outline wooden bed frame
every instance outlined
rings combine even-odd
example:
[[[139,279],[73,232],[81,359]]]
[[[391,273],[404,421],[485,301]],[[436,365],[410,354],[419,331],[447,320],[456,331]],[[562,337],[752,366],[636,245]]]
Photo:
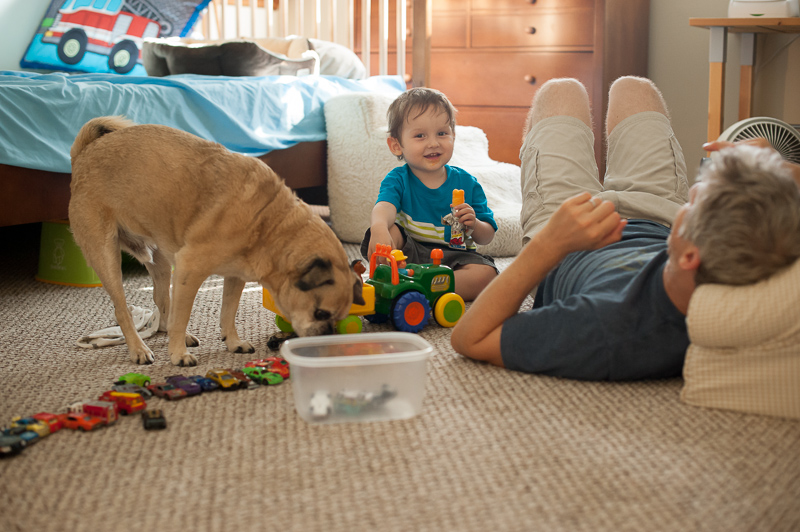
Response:
[[[391,42],[394,46],[390,52],[390,37],[386,32],[391,17],[390,0],[348,0],[265,0],[271,9],[264,9],[264,0],[213,0],[200,25],[210,40],[240,38],[279,37],[294,34],[342,43],[357,52],[371,74],[387,74],[390,55],[400,74],[413,86],[428,86],[430,78],[429,68],[432,0],[393,0],[396,36]],[[0,227],[67,218],[70,193],[70,174],[44,171],[0,164]],[[274,169],[299,196],[310,203],[325,204],[327,197],[327,143],[323,141],[301,143],[287,149],[270,152],[260,158]],[[406,74],[406,42],[407,28],[411,28],[412,41],[410,49],[411,75]],[[348,13],[346,32],[336,21],[342,19],[336,16],[343,11]],[[378,66],[369,61],[377,48]],[[259,26],[266,29],[266,33],[256,34]],[[410,6],[414,17],[405,16]],[[249,20],[249,24],[240,24],[243,18]],[[371,31],[364,31],[369,20]],[[314,13],[319,7],[320,17]],[[373,35],[377,26],[377,40]]]

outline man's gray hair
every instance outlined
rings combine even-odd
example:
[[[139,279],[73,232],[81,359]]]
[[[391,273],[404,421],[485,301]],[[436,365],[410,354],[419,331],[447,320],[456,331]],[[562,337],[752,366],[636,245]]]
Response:
[[[737,285],[752,284],[768,277],[797,260],[800,255],[800,189],[779,154],[771,150],[742,145],[718,151],[708,164],[701,168],[699,179],[707,183],[695,199],[695,205],[687,212],[680,234],[699,248],[700,264],[696,277],[696,284],[713,283]]]

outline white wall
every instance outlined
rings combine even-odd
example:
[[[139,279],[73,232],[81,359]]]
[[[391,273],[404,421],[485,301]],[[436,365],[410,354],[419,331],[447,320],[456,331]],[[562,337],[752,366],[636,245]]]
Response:
[[[50,0],[0,0],[0,70],[20,70],[19,62],[26,50],[31,38],[38,27],[50,3]]]
[[[709,30],[689,26],[689,18],[727,17],[728,0],[651,0],[649,55],[649,76],[661,89],[670,108],[675,132],[683,147],[689,172],[692,176],[705,153],[700,146],[707,140]],[[770,61],[766,62],[779,49],[798,35],[758,35],[757,40],[757,55],[753,107],[753,116],[772,116],[794,124],[800,124],[800,40],[794,41]],[[738,112],[740,53],[740,36],[729,32],[726,72],[725,111],[724,128],[738,122]]]

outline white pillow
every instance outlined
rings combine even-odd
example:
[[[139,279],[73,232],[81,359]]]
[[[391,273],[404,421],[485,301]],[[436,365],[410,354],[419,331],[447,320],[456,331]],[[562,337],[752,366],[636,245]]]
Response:
[[[695,405],[786,417],[800,418],[800,260],[764,281],[748,286],[702,285],[696,289],[691,299],[687,315],[687,325],[691,343],[688,350],[683,372],[685,384],[680,399]]]

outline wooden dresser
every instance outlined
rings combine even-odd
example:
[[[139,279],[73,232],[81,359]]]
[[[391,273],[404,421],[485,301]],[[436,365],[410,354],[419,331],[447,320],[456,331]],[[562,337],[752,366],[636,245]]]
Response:
[[[447,94],[458,110],[458,124],[480,127],[488,135],[490,156],[495,160],[518,164],[524,124],[534,93],[548,78],[575,77],[584,83],[589,91],[593,107],[598,162],[603,166],[603,142],[602,127],[608,88],[613,80],[622,75],[647,75],[649,20],[649,0],[432,0],[431,85]],[[371,58],[371,73],[378,73],[377,55]],[[370,38],[377,39],[377,25],[373,24]],[[377,12],[379,0],[373,0],[373,11]],[[394,68],[394,58],[389,58],[390,69]],[[393,14],[395,7],[393,0],[390,5]]]

